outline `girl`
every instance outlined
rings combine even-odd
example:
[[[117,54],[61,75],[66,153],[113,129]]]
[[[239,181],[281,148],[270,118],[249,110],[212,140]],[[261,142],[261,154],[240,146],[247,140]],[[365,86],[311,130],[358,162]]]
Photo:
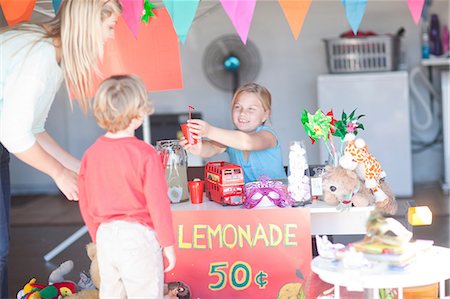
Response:
[[[188,144],[184,138],[181,142],[186,150],[193,154],[206,158],[222,153],[225,151],[229,154],[230,162],[239,165],[243,168],[245,183],[257,180],[263,173],[273,179],[278,178],[286,178],[286,174],[283,166],[282,160],[281,149],[274,131],[269,127],[265,125],[271,114],[271,94],[267,89],[255,83],[251,83],[240,87],[234,94],[231,105],[232,109],[232,120],[237,130],[227,130],[215,127],[202,120],[196,119],[189,120],[189,127],[195,138],[199,140],[198,144],[192,145]],[[202,136],[210,140],[201,141]]]
[[[6,263],[9,246],[9,218],[10,196],[9,167],[9,152],[14,153],[19,159],[52,177],[58,187],[69,200],[78,200],[77,177],[81,162],[62,148],[45,130],[44,125],[55,95],[64,79],[79,101],[81,107],[86,111],[88,106],[88,94],[92,93],[91,87],[93,72],[97,70],[97,61],[102,58],[104,42],[114,36],[114,27],[121,12],[121,6],[118,0],[63,0],[56,16],[51,20],[42,24],[24,23],[14,27],[0,30],[1,59],[0,88],[0,222],[0,298],[9,298],[7,290]]]

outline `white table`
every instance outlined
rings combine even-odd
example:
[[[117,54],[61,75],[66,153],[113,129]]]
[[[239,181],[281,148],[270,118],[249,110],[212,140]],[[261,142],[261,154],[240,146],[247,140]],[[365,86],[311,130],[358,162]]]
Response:
[[[379,298],[379,288],[399,288],[399,293],[398,298],[403,299],[403,288],[421,286],[437,283],[439,283],[439,294],[440,298],[444,298],[445,294],[445,280],[450,279],[450,249],[436,246],[435,245],[423,252],[419,252],[415,261],[403,269],[391,270],[385,264],[377,263],[372,268],[352,269],[345,268],[341,261],[334,261],[319,256],[314,258],[311,264],[312,271],[319,275],[322,280],[335,286],[335,298],[340,298],[339,286],[343,286],[350,290],[361,291],[365,289],[373,289],[373,298]]]
[[[331,206],[322,201],[316,201],[312,204],[302,207],[297,207],[292,209],[300,209],[307,208],[310,210],[311,220],[311,235],[345,235],[366,234],[366,225],[369,215],[374,208],[373,206],[369,207],[353,207],[346,211],[338,211],[335,206]],[[173,211],[206,210],[225,210],[242,209],[242,206],[223,206],[204,197],[202,204],[191,204],[190,201],[171,205]],[[273,207],[273,209],[281,209],[277,207]]]

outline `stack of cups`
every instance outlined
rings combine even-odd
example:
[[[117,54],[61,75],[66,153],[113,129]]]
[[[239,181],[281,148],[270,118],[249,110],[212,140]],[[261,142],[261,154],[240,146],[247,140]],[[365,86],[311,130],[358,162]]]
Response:
[[[289,191],[292,198],[293,199],[298,202],[305,202],[311,200],[310,183],[308,172],[308,165],[306,157],[306,151],[303,145],[300,141],[293,141],[290,146],[289,159],[288,191]]]

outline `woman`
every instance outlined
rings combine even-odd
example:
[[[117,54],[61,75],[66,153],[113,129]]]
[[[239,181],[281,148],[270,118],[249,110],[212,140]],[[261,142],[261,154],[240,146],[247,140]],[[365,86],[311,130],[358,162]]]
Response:
[[[8,298],[6,266],[9,243],[9,220],[10,198],[9,173],[9,151],[17,156],[20,160],[49,175],[66,197],[70,200],[78,200],[77,175],[81,162],[62,148],[44,129],[45,121],[54,98],[63,80],[73,93],[84,111],[88,108],[88,95],[92,93],[92,74],[97,71],[97,61],[103,57],[104,41],[114,36],[114,27],[121,12],[120,0],[63,0],[55,18],[43,24],[24,23],[12,28],[8,28],[0,32],[0,47],[2,48],[0,86],[0,158],[1,162],[0,223],[0,298]]]

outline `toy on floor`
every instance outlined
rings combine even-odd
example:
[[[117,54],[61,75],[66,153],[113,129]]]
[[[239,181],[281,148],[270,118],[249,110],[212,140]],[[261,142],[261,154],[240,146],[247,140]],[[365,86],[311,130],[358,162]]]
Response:
[[[339,160],[339,165],[346,169],[355,171],[364,182],[366,187],[370,189],[374,194],[376,206],[384,212],[390,214],[395,214],[397,207],[394,195],[390,191],[383,179],[386,177],[386,173],[382,169],[379,163],[374,156],[370,154],[368,147],[363,139],[359,138],[355,140],[355,135],[351,133],[345,136],[346,145],[343,156]]]
[[[30,280],[30,282],[25,285],[23,289],[18,292],[17,297],[19,299],[36,299],[40,298],[45,299],[54,299],[63,298],[71,295],[76,292],[76,285],[74,282],[70,281],[64,279],[64,275],[68,274],[73,268],[73,261],[67,261],[62,264],[50,274],[49,279],[49,283],[48,285],[36,283],[36,279],[34,278]]]
[[[327,165],[325,171],[322,177],[323,194],[323,198],[326,203],[330,205],[337,206],[337,210],[344,210],[350,208],[352,205],[356,207],[365,207],[373,204],[373,196],[370,190],[364,186],[363,182],[358,177],[356,173],[350,170],[345,169],[340,166],[334,167],[336,166]]]
[[[100,278],[97,258],[96,251],[96,247],[94,243],[89,243],[86,247],[87,254],[91,261],[90,270],[89,272],[92,280],[92,282],[95,287],[94,289],[84,289],[74,295],[67,297],[71,299],[77,298],[75,299],[99,299],[99,291],[98,289],[100,285]],[[83,283],[86,284],[86,282]]]
[[[191,298],[189,286],[184,283],[180,281],[175,281],[177,282],[170,282],[164,285],[164,299],[189,299]]]

